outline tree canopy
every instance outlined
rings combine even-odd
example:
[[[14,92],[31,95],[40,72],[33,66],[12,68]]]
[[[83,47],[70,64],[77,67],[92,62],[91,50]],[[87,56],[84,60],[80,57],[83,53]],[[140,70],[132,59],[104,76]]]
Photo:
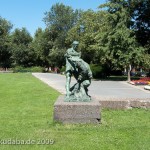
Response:
[[[8,21],[5,19],[1,17],[0,18],[0,66],[5,68],[10,67],[11,63],[11,58],[10,60],[11,54],[11,44],[9,36],[10,32],[12,28],[12,24]]]
[[[57,3],[51,7],[49,11],[45,12],[43,20],[46,25],[46,29],[38,28],[35,33],[34,37],[32,37],[26,28],[16,29],[12,32],[10,32],[12,28],[12,24],[8,21],[0,17],[0,65],[3,67],[7,67],[19,65],[26,67],[33,66],[38,66],[47,67],[51,66],[56,67],[61,67],[65,65],[64,55],[66,51],[74,40],[78,40],[80,43],[79,48],[82,54],[82,58],[87,62],[91,64],[97,64],[102,67],[107,68],[108,71],[117,70],[122,70],[125,68],[129,69],[129,66],[136,67],[140,67],[144,68],[148,70],[150,67],[150,14],[149,16],[150,8],[150,2],[147,0],[109,0],[104,4],[99,6],[99,10],[97,11],[90,10],[90,9],[86,11],[74,9],[72,7],[64,5],[63,3]]]

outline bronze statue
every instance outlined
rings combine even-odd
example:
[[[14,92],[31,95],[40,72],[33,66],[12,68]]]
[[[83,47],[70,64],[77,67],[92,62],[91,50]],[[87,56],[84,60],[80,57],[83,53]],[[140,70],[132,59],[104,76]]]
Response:
[[[77,52],[77,50],[79,43],[78,41],[74,41],[72,44],[72,48],[69,48],[66,53],[65,55],[66,59],[66,94],[65,101],[91,101],[91,97],[88,94],[88,87],[91,83],[92,73],[90,67],[85,61],[81,59],[81,53]],[[74,86],[70,87],[71,78],[72,74],[74,76],[77,81],[77,82]]]

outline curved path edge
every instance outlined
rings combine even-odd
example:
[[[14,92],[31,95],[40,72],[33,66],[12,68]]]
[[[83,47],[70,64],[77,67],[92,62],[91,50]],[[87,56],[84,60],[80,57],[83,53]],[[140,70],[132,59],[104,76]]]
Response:
[[[101,108],[116,109],[122,109],[141,108],[150,108],[150,91],[143,90],[143,88],[128,84],[127,82],[105,81],[93,81],[89,89],[89,95],[91,95],[94,99],[98,100],[101,105]],[[51,87],[55,89],[64,95],[65,93],[65,76],[59,74],[45,73],[32,73],[33,76],[39,79],[50,86]],[[72,79],[72,84],[76,83],[75,79]]]

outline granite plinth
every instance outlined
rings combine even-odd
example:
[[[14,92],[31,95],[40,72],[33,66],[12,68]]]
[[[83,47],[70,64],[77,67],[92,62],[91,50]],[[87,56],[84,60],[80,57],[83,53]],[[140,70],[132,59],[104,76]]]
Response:
[[[100,117],[100,103],[96,100],[93,99],[89,102],[64,102],[64,95],[60,95],[54,105],[54,120],[57,121],[64,123],[100,123],[101,118]]]

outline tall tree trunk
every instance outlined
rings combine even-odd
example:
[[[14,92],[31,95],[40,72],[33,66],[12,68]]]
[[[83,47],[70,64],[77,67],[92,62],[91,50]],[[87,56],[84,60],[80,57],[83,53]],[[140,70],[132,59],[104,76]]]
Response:
[[[128,71],[128,82],[132,81],[131,80],[131,75],[130,74],[131,70],[131,66],[130,63],[127,69]]]

